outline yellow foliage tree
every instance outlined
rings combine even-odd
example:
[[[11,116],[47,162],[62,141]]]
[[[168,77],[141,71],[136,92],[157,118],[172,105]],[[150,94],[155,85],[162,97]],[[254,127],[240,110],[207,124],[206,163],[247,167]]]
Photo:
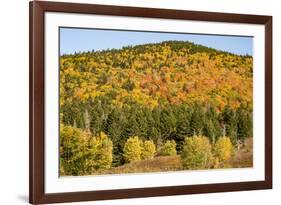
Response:
[[[124,150],[124,158],[127,163],[128,163],[140,160],[141,159],[142,147],[142,141],[137,137],[139,136],[134,136],[136,137],[130,137],[125,144],[124,147],[123,152]]]
[[[187,169],[203,169],[210,168],[212,164],[212,158],[213,160],[212,153],[212,147],[210,143],[208,138],[204,136],[196,136],[192,137],[186,137],[185,140],[183,150],[181,154],[181,159],[183,167]]]
[[[176,142],[173,140],[167,140],[161,149],[161,155],[166,156],[175,156],[177,154],[176,147]]]
[[[112,155],[113,145],[111,140],[102,132],[97,136],[93,136],[88,132],[83,131],[80,129],[69,126],[65,126],[61,124],[60,129],[60,156],[61,161],[60,166],[60,173],[63,175],[84,175],[93,173],[95,171],[106,169],[111,167],[112,161]]]
[[[215,144],[214,149],[214,154],[217,159],[218,157],[219,162],[223,162],[222,163],[230,159],[233,149],[233,147],[230,138],[229,138],[225,136],[224,137],[220,137]]]
[[[112,154],[113,148],[113,144],[111,140],[109,139],[105,133],[101,132],[99,135],[92,137],[91,138],[89,142],[89,148],[88,153],[89,157],[87,157],[86,164],[87,162],[87,167],[93,168],[95,170],[101,170],[110,168],[112,163],[113,158]]]
[[[154,157],[156,150],[155,144],[154,144],[152,140],[146,140],[148,141],[144,141],[142,148],[141,158],[144,159],[150,159],[154,158]]]
[[[86,173],[86,169],[87,169],[85,162],[85,153],[87,150],[87,135],[80,129],[69,126],[65,126],[61,124],[60,127],[60,170],[60,174],[65,175],[82,175]]]

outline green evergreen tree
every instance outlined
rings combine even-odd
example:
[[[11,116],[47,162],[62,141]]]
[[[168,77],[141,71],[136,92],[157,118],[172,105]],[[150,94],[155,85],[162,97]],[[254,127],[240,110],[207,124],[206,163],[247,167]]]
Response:
[[[199,135],[203,134],[204,125],[205,117],[204,111],[202,106],[199,104],[195,104],[193,110],[191,117],[190,126],[190,134],[188,135],[192,136]]]
[[[175,132],[176,132],[176,117],[173,112],[172,108],[169,106],[168,106],[164,109],[162,110],[160,118],[160,122],[161,134],[163,138],[164,139],[168,139],[171,134]]]
[[[186,105],[183,104],[179,106],[174,106],[174,110],[177,120],[176,133],[174,137],[173,138],[176,142],[177,146],[177,150],[181,151],[182,149],[185,137],[186,136],[191,132],[190,127],[191,116],[192,110]]]
[[[205,114],[205,118],[204,125],[203,134],[208,137],[211,142],[214,143],[216,140],[221,134],[221,130],[219,121],[219,117],[217,113],[212,105],[208,104],[207,106],[207,110]]]
[[[228,106],[227,106],[223,109],[222,116],[222,122],[224,127],[225,125],[225,131],[226,131],[225,135],[230,137],[231,140],[233,144],[236,144],[238,137],[237,123],[238,121],[236,111],[232,109]]]
[[[240,107],[237,111],[237,133],[238,139],[242,139],[243,140],[248,137],[252,137],[253,136],[252,123],[252,112],[248,111],[245,107]]]

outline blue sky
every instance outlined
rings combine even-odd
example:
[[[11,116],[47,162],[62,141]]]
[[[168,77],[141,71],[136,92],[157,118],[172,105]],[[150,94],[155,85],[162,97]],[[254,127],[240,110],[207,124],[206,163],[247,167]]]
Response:
[[[60,28],[60,54],[70,54],[75,52],[96,50],[102,50],[114,48],[118,49],[124,46],[135,45],[150,43],[155,43],[170,40],[174,40],[189,41],[217,49],[227,51],[232,53],[245,55],[246,54],[253,55],[253,38],[251,37],[226,36],[214,35],[183,34],[169,33],[150,32],[105,30],[91,29],[69,28]]]

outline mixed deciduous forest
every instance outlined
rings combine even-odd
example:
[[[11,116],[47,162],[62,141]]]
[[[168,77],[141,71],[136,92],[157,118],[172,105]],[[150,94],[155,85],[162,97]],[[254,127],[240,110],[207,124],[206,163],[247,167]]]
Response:
[[[117,174],[121,173],[153,172],[225,168],[252,167],[253,160],[252,151],[253,67],[253,60],[251,55],[237,55],[185,41],[166,41],[159,43],[124,47],[120,49],[113,49],[67,54],[60,56],[60,176],[73,175]]]

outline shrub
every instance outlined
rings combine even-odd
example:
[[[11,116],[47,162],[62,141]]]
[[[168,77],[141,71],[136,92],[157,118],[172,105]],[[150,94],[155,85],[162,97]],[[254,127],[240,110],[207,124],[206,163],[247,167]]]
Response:
[[[173,140],[167,140],[161,149],[161,155],[166,156],[175,156],[177,154],[176,147],[176,142]]]
[[[91,138],[89,142],[89,148],[88,153],[89,157],[87,157],[87,162],[86,160],[87,166],[88,168],[94,170],[101,170],[106,169],[111,167],[113,157],[112,154],[113,148],[113,144],[111,140],[109,139],[105,133],[101,132],[100,134]]]
[[[233,147],[230,138],[226,137],[220,137],[215,144],[214,149],[214,156],[218,158],[219,162],[223,162],[222,163],[230,159],[233,149]]]
[[[141,158],[144,159],[150,159],[154,158],[154,157],[156,150],[155,144],[154,144],[152,140],[146,140],[148,141],[144,141],[142,148]]]
[[[201,169],[210,168],[212,164],[212,151],[211,153],[212,148],[210,143],[207,137],[203,136],[195,136],[193,137],[186,137],[185,140],[182,153],[181,154],[181,158],[183,167],[187,169]]]
[[[124,157],[125,161],[129,163],[132,162],[137,161],[141,159],[142,146],[142,142],[143,141],[139,140],[138,136],[134,136],[136,137],[130,137],[127,141],[124,146],[123,153],[124,151]]]

